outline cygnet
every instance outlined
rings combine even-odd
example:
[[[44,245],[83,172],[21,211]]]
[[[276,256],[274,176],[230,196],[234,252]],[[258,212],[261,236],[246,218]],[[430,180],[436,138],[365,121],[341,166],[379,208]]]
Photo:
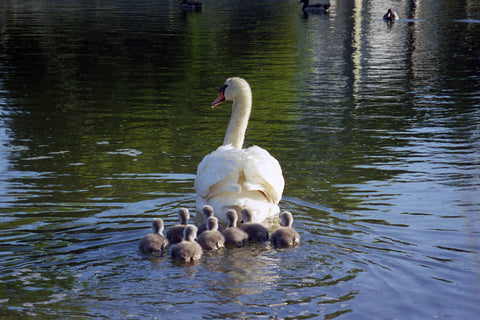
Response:
[[[293,222],[293,217],[290,211],[285,211],[281,213],[281,218],[282,226],[273,232],[270,237],[271,244],[275,247],[280,248],[284,248],[293,247],[299,245],[300,241],[300,237],[298,233],[292,226]]]
[[[201,247],[195,240],[197,233],[197,227],[193,225],[189,224],[184,229],[184,240],[172,246],[170,253],[171,257],[174,261],[181,262],[186,262],[188,263],[195,262],[201,259],[203,252]]]
[[[173,244],[178,243],[183,240],[184,229],[187,224],[190,217],[189,210],[186,208],[180,208],[178,211],[179,224],[174,225],[174,226],[167,230],[166,234],[167,240],[168,238],[169,243]]]
[[[227,224],[227,228],[223,231],[223,235],[225,239],[225,243],[228,247],[228,245],[240,247],[246,244],[248,240],[248,234],[241,229],[237,227],[237,212],[231,209],[226,212]]]
[[[221,232],[218,229],[218,218],[214,217],[209,217],[206,222],[207,226],[207,230],[198,236],[198,242],[203,250],[217,250],[223,247],[225,243],[225,239]]]
[[[244,231],[248,234],[248,240],[250,241],[263,242],[268,240],[269,236],[268,230],[263,225],[259,223],[253,222],[253,212],[249,209],[242,209],[242,216],[243,222],[240,227]]]
[[[163,233],[164,227],[163,220],[159,218],[155,218],[152,222],[152,233],[148,233],[140,242],[139,249],[141,252],[146,254],[154,252],[160,252],[168,246],[168,240],[164,237]]]

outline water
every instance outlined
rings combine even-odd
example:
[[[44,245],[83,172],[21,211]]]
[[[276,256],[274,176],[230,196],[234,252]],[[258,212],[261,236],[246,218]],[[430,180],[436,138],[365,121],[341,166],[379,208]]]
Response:
[[[206,1],[203,13],[182,13],[176,1],[1,1],[0,6],[0,230],[0,314],[2,318],[83,319],[315,318],[327,319],[471,319],[480,312],[480,108],[480,7],[477,1],[345,1],[333,1],[330,15],[303,15],[296,1]],[[234,75],[245,77],[253,87],[254,107],[245,145],[257,144],[269,150],[280,161],[287,182],[281,207],[292,211],[303,244],[292,250],[275,250],[267,244],[205,255],[201,263],[190,267],[175,266],[167,255],[144,257],[137,252],[138,241],[148,232],[152,217],[162,217],[167,227],[176,222],[176,209],[183,206],[194,209],[193,183],[198,162],[222,142],[230,111],[227,103],[212,111],[209,106],[225,78]],[[388,7],[394,8],[402,19],[388,26],[381,18]]]

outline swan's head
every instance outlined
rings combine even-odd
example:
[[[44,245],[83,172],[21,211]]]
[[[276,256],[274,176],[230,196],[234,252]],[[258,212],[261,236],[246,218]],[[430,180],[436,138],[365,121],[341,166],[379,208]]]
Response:
[[[153,233],[160,234],[162,234],[164,230],[164,227],[163,220],[159,218],[154,218],[152,222],[152,229]]]
[[[242,78],[238,77],[233,77],[227,79],[225,83],[220,87],[219,91],[219,95],[212,104],[212,108],[220,104],[226,100],[235,100],[238,96],[247,92],[251,92],[250,86],[247,81]]]

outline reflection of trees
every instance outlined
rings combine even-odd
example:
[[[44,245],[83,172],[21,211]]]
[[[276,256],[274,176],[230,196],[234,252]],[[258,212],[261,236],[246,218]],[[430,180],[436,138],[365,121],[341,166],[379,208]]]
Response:
[[[16,169],[66,174],[73,190],[87,189],[104,183],[101,179],[115,173],[194,172],[201,158],[221,143],[230,111],[228,105],[211,111],[209,105],[226,76],[241,75],[251,82],[254,98],[254,108],[245,143],[267,147],[281,162],[287,179],[286,193],[330,206],[357,207],[361,201],[350,186],[374,180],[386,181],[402,171],[394,166],[399,157],[406,156],[407,138],[391,133],[407,131],[428,113],[419,102],[425,96],[447,87],[478,91],[478,81],[470,81],[475,74],[456,76],[459,69],[478,62],[478,26],[469,24],[447,24],[423,23],[421,29],[414,23],[393,24],[389,29],[381,22],[367,17],[381,16],[380,8],[367,1],[339,1],[332,13],[304,20],[290,12],[297,4],[275,4],[275,10],[264,3],[229,0],[217,3],[200,15],[180,13],[175,2],[167,4],[152,1],[141,7],[128,1],[113,4],[109,7],[76,8],[70,3],[49,7],[49,1],[36,1],[32,8],[21,2],[8,2],[1,5],[1,36],[0,59],[5,76],[1,85],[11,114],[7,120],[13,144],[27,147],[11,154],[10,159]],[[436,20],[435,13],[448,7],[460,16],[471,16],[476,4],[468,0],[465,5],[452,6],[444,1],[423,5],[412,1],[400,8],[406,18]],[[443,112],[454,116],[458,105],[473,104],[454,95],[454,106]],[[135,157],[120,155],[118,149],[142,152]],[[452,127],[464,120],[455,117]],[[26,161],[39,157],[48,157],[44,160]],[[430,59],[437,59],[440,63],[429,63]]]
[[[341,23],[337,30],[344,29],[343,33],[318,32],[313,35],[311,30],[326,29],[329,25],[321,20],[318,26],[307,25],[308,30],[301,30],[306,34],[303,43],[310,43],[312,50],[303,52],[300,62],[299,79],[304,85],[301,90],[302,102],[297,111],[303,115],[295,132],[288,135],[297,137],[301,151],[297,148],[296,155],[300,160],[301,168],[292,168],[299,185],[303,190],[310,189],[310,194],[296,195],[340,210],[359,206],[363,197],[355,193],[355,186],[374,180],[388,180],[402,171],[393,167],[380,168],[376,165],[384,161],[388,163],[394,161],[398,154],[392,151],[393,147],[404,145],[409,142],[385,133],[395,130],[403,131],[411,125],[404,115],[410,113],[408,104],[403,104],[407,90],[402,80],[406,71],[403,46],[399,45],[397,49],[384,46],[387,42],[401,43],[402,34],[396,35],[401,39],[390,39],[393,35],[377,31],[377,20],[368,18],[375,15],[369,3],[362,1],[343,3],[335,11],[335,20],[330,24]]]
[[[80,7],[68,2],[53,6],[47,1],[35,1],[35,6],[19,2],[8,2],[1,5],[0,63],[4,74],[1,85],[9,113],[7,118],[9,151],[8,160],[12,177],[2,187],[10,196],[4,206],[17,205],[10,211],[45,217],[89,216],[128,201],[139,201],[179,192],[190,194],[193,190],[193,176],[187,175],[183,180],[181,174],[194,174],[201,158],[221,144],[230,112],[229,107],[211,111],[210,105],[225,77],[238,74],[248,78],[255,87],[255,96],[258,102],[249,138],[251,142],[270,145],[262,133],[264,124],[279,116],[272,117],[270,106],[264,100],[292,101],[292,90],[285,90],[278,94],[271,90],[288,85],[290,77],[283,62],[270,63],[277,52],[284,52],[287,62],[294,47],[284,47],[283,35],[294,37],[290,27],[278,32],[276,24],[258,21],[284,15],[288,9],[271,11],[258,4],[252,4],[256,9],[235,21],[238,11],[218,16],[224,20],[202,19],[202,15],[183,15],[178,10],[176,1],[169,4],[153,1],[147,6],[128,5],[130,1],[114,3],[111,7]],[[276,114],[285,114],[289,105],[283,104]],[[231,26],[222,31],[217,28],[223,23]],[[18,219],[13,223],[20,226],[26,220]],[[271,130],[269,134],[279,134],[281,130]],[[220,76],[208,81],[217,71]],[[238,7],[239,12],[245,12],[244,7]],[[259,78],[258,70],[264,70]]]
[[[13,162],[20,171],[26,166],[36,172],[63,171],[71,163],[84,165],[69,166],[67,171],[80,178],[78,189],[83,188],[84,177],[94,172],[97,176],[118,172],[151,172],[152,168],[161,172],[178,171],[193,173],[198,162],[205,153],[216,148],[223,138],[226,123],[221,122],[230,110],[212,113],[208,105],[215,97],[217,89],[225,79],[224,73],[210,85],[202,81],[207,73],[224,68],[218,61],[233,61],[229,50],[233,50],[234,59],[250,65],[247,69],[257,70],[266,65],[270,56],[269,51],[278,49],[278,44],[269,38],[280,36],[273,25],[265,30],[258,22],[258,15],[266,19],[274,18],[270,10],[265,10],[244,16],[236,23],[232,21],[230,32],[204,33],[213,29],[212,22],[195,15],[182,16],[174,7],[166,10],[165,4],[151,3],[147,6],[133,7],[120,3],[108,8],[77,8],[68,3],[50,8],[47,0],[30,7],[17,3],[4,5],[2,9],[2,61],[7,71],[3,88],[8,95],[9,108],[13,110],[8,124],[11,129],[12,144],[25,145],[23,152],[11,155]],[[119,161],[106,152],[115,152],[119,146],[143,152],[137,157],[143,161]],[[267,44],[257,59],[250,59],[260,42]],[[256,114],[268,120],[269,110],[259,108]],[[201,124],[193,128],[189,120],[196,117],[200,113]],[[26,163],[21,159],[34,159],[40,157],[50,158],[49,161],[31,161]],[[222,18],[227,20],[236,14],[232,11]],[[61,156],[51,157],[51,152],[64,152]],[[201,135],[208,146],[197,140]],[[269,68],[268,76],[277,70]],[[284,71],[283,65],[277,65],[278,70]],[[213,88],[206,95],[205,87]],[[193,159],[191,153],[199,153]],[[270,86],[279,85],[278,80]]]
[[[301,149],[296,146],[291,148],[299,164],[292,163],[288,158],[280,159],[287,171],[296,172],[287,185],[287,193],[339,209],[361,206],[363,195],[355,191],[355,186],[374,181],[387,181],[409,170],[402,162],[412,152],[409,147],[415,128],[425,120],[430,121],[431,112],[436,109],[443,113],[438,116],[454,120],[447,126],[460,129],[465,119],[457,115],[464,112],[465,104],[471,104],[472,95],[465,97],[447,93],[438,101],[438,93],[446,88],[454,88],[459,92],[478,92],[478,81],[471,81],[479,55],[468,53],[478,51],[478,24],[464,24],[460,34],[458,26],[438,21],[447,18],[442,14],[451,3],[441,2],[420,5],[414,0],[401,7],[402,16],[409,19],[423,19],[423,22],[406,22],[393,24],[389,27],[373,17],[382,15],[378,6],[366,1],[343,2],[335,10],[335,23],[342,23],[345,31],[340,33],[318,32],[330,26],[322,20],[309,20],[308,25],[300,33],[302,46],[312,50],[301,52],[298,76],[302,101],[298,107],[298,113],[303,117],[287,136],[297,138]],[[445,98],[454,99],[445,111],[444,103]],[[453,10],[462,10],[470,6],[456,5]],[[459,74],[459,70],[471,70],[471,75]],[[457,16],[469,16],[460,11]]]
[[[173,168],[181,172],[183,168],[172,155],[184,154],[190,142],[177,140],[186,125],[182,122],[191,115],[189,109],[175,104],[171,96],[165,94],[175,80],[176,68],[182,68],[182,46],[176,46],[182,40],[184,31],[178,21],[172,25],[172,20],[179,20],[174,13],[170,18],[163,8],[149,7],[148,11],[131,11],[127,8],[68,8],[69,4],[55,8],[27,7],[18,8],[8,3],[2,9],[1,62],[6,73],[1,87],[6,92],[10,119],[6,120],[9,127],[12,145],[25,146],[10,155],[10,161],[17,170],[30,170],[34,172],[57,172],[54,178],[41,180],[30,177],[23,181],[24,185],[53,181],[47,189],[57,189],[53,184],[62,183],[61,188],[83,191],[109,183],[101,180],[116,173],[170,172]],[[118,190],[109,190],[110,195],[125,194],[124,186],[118,184]],[[117,151],[127,149],[138,155],[129,156]],[[35,4],[48,6],[48,1]],[[99,193],[97,188],[92,194]],[[65,192],[63,198],[69,198]],[[70,197],[76,198],[78,193]]]

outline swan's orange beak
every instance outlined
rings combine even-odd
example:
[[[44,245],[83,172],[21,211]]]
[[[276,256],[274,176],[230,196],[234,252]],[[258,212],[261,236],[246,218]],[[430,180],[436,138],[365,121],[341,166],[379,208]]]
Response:
[[[212,102],[212,108],[213,108],[218,105],[225,101],[225,98],[223,92],[221,91],[219,96],[215,99],[216,100]]]
[[[212,102],[212,108],[213,108],[218,105],[225,101],[225,95],[224,95],[226,87],[228,86],[224,85],[220,88],[219,92],[219,96]]]

